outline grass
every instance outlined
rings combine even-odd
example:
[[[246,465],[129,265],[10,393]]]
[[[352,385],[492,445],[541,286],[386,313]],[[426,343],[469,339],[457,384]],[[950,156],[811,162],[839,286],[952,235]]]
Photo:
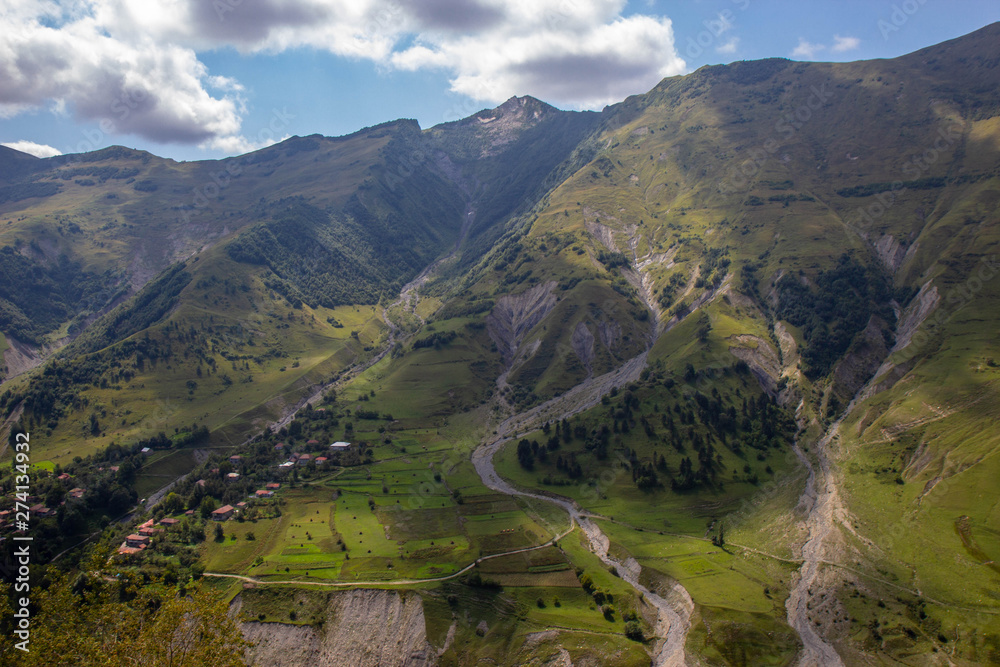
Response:
[[[459,505],[451,495],[451,477],[445,474],[439,483],[428,471],[428,462],[438,462],[441,455],[452,451],[449,441],[428,428],[395,431],[399,440],[427,443],[412,455],[383,459],[372,464],[331,473],[317,471],[311,478],[305,472],[297,488],[282,487],[277,496],[283,515],[277,519],[242,524],[237,542],[205,543],[208,566],[224,572],[247,573],[274,579],[369,581],[409,578],[432,578],[456,572],[482,555],[541,544],[554,533],[534,519],[557,523],[551,511],[522,507],[505,496],[489,496],[484,488],[470,489],[469,500]],[[546,566],[539,570],[535,561],[526,557],[523,566],[508,573],[566,582]],[[256,525],[254,546],[243,544],[250,525]],[[259,555],[263,563],[250,566]]]
[[[140,498],[145,498],[193,468],[196,462],[193,450],[185,449],[183,450],[167,450],[154,452],[148,456],[136,481],[135,489]]]
[[[212,432],[213,442],[230,445],[242,441],[248,429],[276,418],[281,407],[297,400],[317,383],[325,381],[366,354],[363,349],[380,338],[385,327],[372,306],[293,311],[278,298],[267,295],[260,284],[259,271],[219,257],[216,265],[196,264],[193,270],[195,277],[181,295],[181,303],[166,324],[154,328],[153,335],[172,342],[177,356],[167,362],[149,363],[130,380],[113,382],[105,388],[91,387],[80,392],[90,403],[92,410],[71,412],[44,441],[44,454],[63,464],[74,456],[84,456],[112,442],[126,442],[195,423],[207,426]],[[175,332],[197,331],[211,350],[204,358],[188,354],[196,345],[179,341]],[[221,281],[211,282],[220,269],[230,280],[254,286],[257,291],[231,294],[231,288]],[[93,409],[101,415],[102,434],[80,437]],[[237,351],[255,360],[238,363],[224,360],[220,337],[231,346],[227,355]],[[332,316],[344,325],[336,329],[326,322]],[[286,328],[289,314],[297,324]],[[359,332],[357,340],[351,336],[351,331]]]

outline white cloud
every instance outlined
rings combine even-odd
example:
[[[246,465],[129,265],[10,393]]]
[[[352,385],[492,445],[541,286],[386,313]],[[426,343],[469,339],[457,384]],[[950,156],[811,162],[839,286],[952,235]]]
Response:
[[[241,82],[211,74],[198,56],[198,52],[231,47],[243,53],[273,54],[304,47],[401,70],[438,69],[447,73],[452,90],[480,101],[499,102],[515,94],[530,94],[558,105],[576,108],[595,108],[650,89],[663,77],[682,73],[687,67],[676,51],[672,25],[668,18],[638,14],[622,16],[628,0],[384,0],[68,0],[62,4],[49,0],[6,0],[0,11],[0,118],[39,108],[61,109],[80,120],[98,123],[107,134],[133,134],[162,143],[188,143],[227,151],[249,149],[261,143],[242,136],[247,94]],[[733,26],[721,13],[719,35]],[[736,49],[735,37],[718,50]]]
[[[804,39],[800,38],[798,45],[793,49],[790,55],[796,58],[800,58],[808,60],[813,60],[818,53],[826,48],[823,44],[811,43]]]
[[[832,52],[842,52],[857,49],[860,45],[860,39],[855,37],[834,35],[834,43],[832,47]]]
[[[240,101],[231,91],[214,97],[205,90],[211,83],[207,70],[192,50],[170,44],[162,44],[140,34],[129,41],[113,37],[92,16],[82,15],[53,28],[54,18],[41,7],[34,16],[0,14],[0,106],[20,110],[43,107],[48,103],[54,110],[67,109],[79,120],[98,123],[106,134],[135,134],[160,142],[196,143],[214,137],[236,134],[241,126]]]
[[[643,16],[633,16],[598,25],[551,29],[543,24],[532,30],[517,30],[512,26],[473,36],[448,37],[422,43],[394,55],[391,63],[402,69],[440,67],[452,71],[451,90],[479,100],[500,102],[516,94],[530,94],[556,104],[579,108],[597,108],[647,90],[664,77],[683,72],[686,66],[673,48],[673,32],[669,20]]]
[[[7,147],[21,152],[26,153],[42,158],[56,156],[63,153],[54,147],[25,140],[13,142],[5,142],[0,144]]]
[[[737,51],[740,41],[738,37],[734,37],[729,40],[716,48],[716,52],[723,54],[733,54]]]

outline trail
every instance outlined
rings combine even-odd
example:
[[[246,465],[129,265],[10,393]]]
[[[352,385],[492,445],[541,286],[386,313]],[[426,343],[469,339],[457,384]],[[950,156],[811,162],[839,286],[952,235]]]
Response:
[[[328,587],[379,586],[391,586],[414,585],[445,581],[459,577],[485,561],[506,556],[538,550],[551,546],[574,530],[572,525],[567,530],[555,536],[550,540],[542,544],[496,553],[481,557],[459,570],[451,574],[438,577],[414,579],[384,580],[386,581],[373,580],[339,581],[332,582],[289,580],[262,580],[247,576],[223,573],[206,572],[202,575],[223,578],[232,578],[259,585],[290,585],[312,585]]]

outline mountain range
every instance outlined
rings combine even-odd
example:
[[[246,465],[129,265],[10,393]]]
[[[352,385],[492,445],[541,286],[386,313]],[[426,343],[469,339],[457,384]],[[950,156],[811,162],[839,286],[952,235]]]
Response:
[[[284,651],[298,662],[349,660],[364,664],[575,664],[746,665],[1000,664],[1000,461],[1000,354],[996,334],[1000,326],[1000,24],[893,60],[815,64],[772,59],[706,67],[596,112],[563,111],[528,96],[428,130],[402,119],[339,137],[294,137],[245,156],[181,163],[123,147],[40,159],[0,146],[0,412],[8,459],[18,433],[30,432],[40,501],[63,503],[62,473],[86,482],[82,504],[68,501],[47,524],[46,559],[86,557],[84,542],[117,546],[132,520],[187,509],[238,500],[255,486],[225,487],[226,474],[267,483],[288,450],[327,454],[330,440],[352,441],[357,452],[297,473],[279,514],[233,525],[232,542],[200,542],[130,565],[140,570],[194,572],[237,611],[251,659],[266,665]],[[398,647],[373,659],[359,644]],[[350,594],[307,584],[355,583]],[[342,617],[370,620],[347,635]],[[306,527],[313,507],[330,520]]]

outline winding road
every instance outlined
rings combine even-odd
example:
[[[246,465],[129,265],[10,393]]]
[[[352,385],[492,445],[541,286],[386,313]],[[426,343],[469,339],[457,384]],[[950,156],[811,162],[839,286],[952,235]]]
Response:
[[[494,456],[505,444],[517,438],[519,434],[539,425],[543,422],[563,418],[597,404],[602,396],[614,386],[619,386],[637,378],[645,366],[646,353],[642,353],[612,372],[587,380],[568,392],[528,411],[508,418],[498,427],[496,436],[480,445],[473,453],[472,462],[484,485],[499,493],[544,501],[562,508],[569,515],[571,526],[578,525],[587,537],[587,546],[602,562],[615,568],[623,580],[630,584],[657,612],[656,634],[663,640],[654,652],[653,667],[683,667],[687,665],[684,649],[694,604],[687,592],[679,583],[675,583],[668,599],[642,585],[639,581],[641,566],[632,557],[621,563],[609,555],[610,542],[589,514],[568,498],[519,490],[500,476],[493,463]]]

